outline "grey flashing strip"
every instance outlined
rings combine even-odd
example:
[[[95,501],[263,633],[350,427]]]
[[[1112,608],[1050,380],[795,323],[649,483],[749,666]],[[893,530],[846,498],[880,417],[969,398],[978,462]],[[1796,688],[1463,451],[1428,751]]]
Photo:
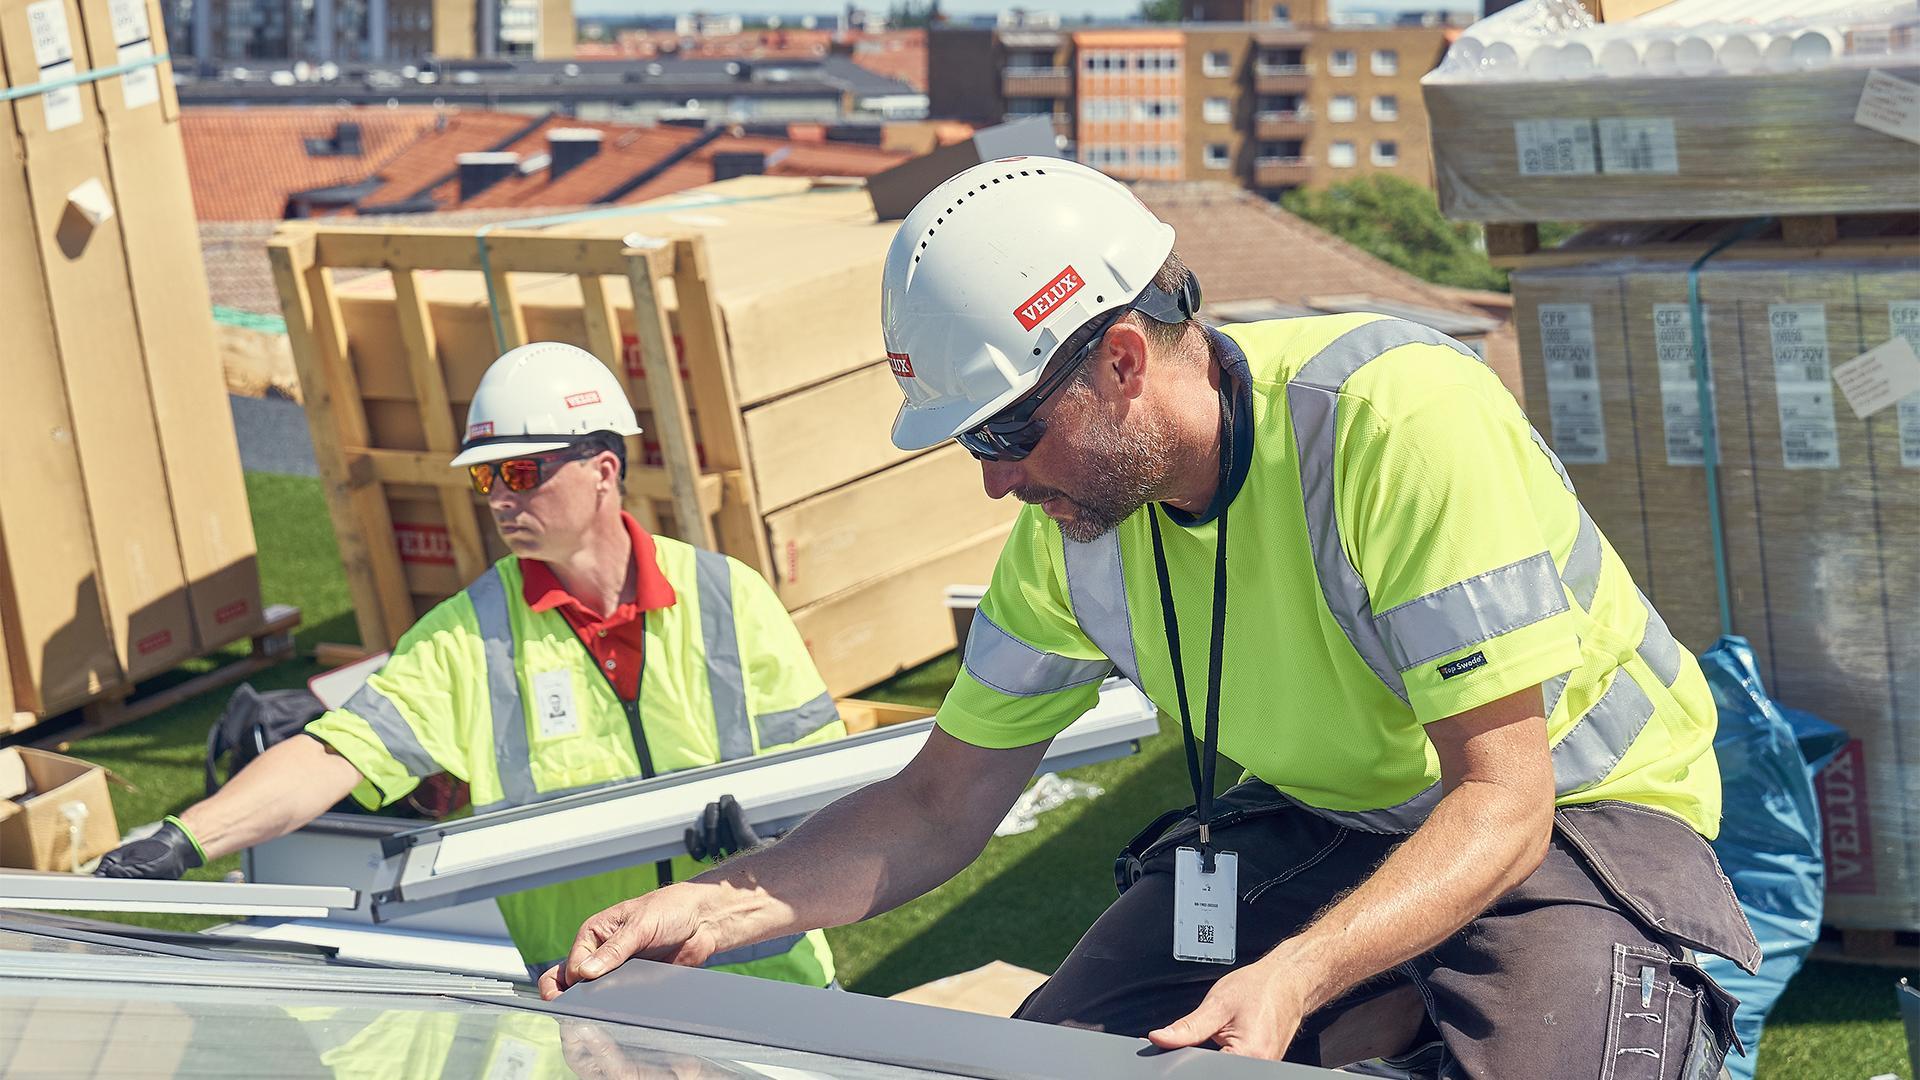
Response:
[[[686,1034],[746,1042],[891,1066],[981,1078],[1100,1077],[1104,1080],[1155,1080],[1172,1077],[1205,1077],[1209,1080],[1321,1080],[1344,1074],[1297,1064],[1263,1061],[1197,1049],[1160,1052],[1145,1040],[989,1016],[644,961],[633,961],[598,980],[573,986],[552,1003],[519,1002],[524,1007],[584,1019],[636,1025]]]
[[[188,881],[164,881],[106,878],[70,874],[14,871],[0,873],[0,909],[104,911],[290,917],[326,917],[331,910],[355,908],[359,895],[354,889],[324,886]]]
[[[904,766],[932,730],[927,719],[789,751],[600,788],[580,794],[399,833],[383,841],[387,859],[372,894],[372,919],[380,922],[628,866],[645,864],[683,852],[689,806],[700,806],[724,793],[733,793],[747,810],[749,821],[763,835],[788,828],[837,799]],[[1103,689],[1101,705],[1053,740],[1038,771],[1052,771],[1126,755],[1145,737],[1158,732],[1157,712],[1133,686],[1116,680]]]
[[[494,979],[432,972],[218,959],[212,960],[151,956],[89,956],[80,964],[71,953],[0,951],[0,980],[38,980],[218,987],[228,989],[335,991],[354,994],[441,995],[493,998],[518,996],[512,983]]]

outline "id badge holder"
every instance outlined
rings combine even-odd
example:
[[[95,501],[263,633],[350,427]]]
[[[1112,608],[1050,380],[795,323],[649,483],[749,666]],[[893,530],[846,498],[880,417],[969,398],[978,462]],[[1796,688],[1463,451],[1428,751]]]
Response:
[[[1176,850],[1173,955],[1177,960],[1225,964],[1233,964],[1236,959],[1237,929],[1237,854],[1229,851],[1214,852],[1214,872],[1205,872],[1199,850],[1193,847],[1181,847]]]

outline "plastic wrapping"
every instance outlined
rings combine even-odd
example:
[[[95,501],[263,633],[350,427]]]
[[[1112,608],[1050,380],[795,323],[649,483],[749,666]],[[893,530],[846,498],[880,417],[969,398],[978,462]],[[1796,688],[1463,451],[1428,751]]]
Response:
[[[1746,640],[1724,637],[1700,659],[1716,703],[1720,722],[1714,744],[1723,782],[1724,809],[1720,834],[1712,845],[1758,940],[1764,958],[1760,970],[1751,976],[1720,956],[1703,956],[1700,963],[1721,986],[1740,1000],[1735,1022],[1746,1055],[1729,1055],[1726,1067],[1733,1080],[1751,1080],[1767,1015],[1818,939],[1824,884],[1818,814],[1813,776],[1849,739],[1843,731],[1807,713],[1780,708],[1767,694]]]
[[[1834,389],[1832,369],[1899,334],[1920,347],[1920,259],[1778,262],[1725,258],[1705,265],[1699,284],[1716,404],[1718,473],[1734,632],[1748,638],[1766,684],[1783,705],[1808,710],[1844,728],[1853,739],[1820,778],[1830,923],[1861,928],[1920,930],[1920,539],[1920,394],[1861,418]],[[1698,653],[1721,635],[1684,264],[1622,261],[1514,273],[1515,321],[1532,420],[1562,459],[1583,503],[1680,641]]]
[[[1875,0],[1837,5],[1779,0],[1681,0],[1628,22],[1596,25],[1573,0],[1529,0],[1473,25],[1457,39],[1439,66],[1421,81],[1432,125],[1435,169],[1442,210],[1453,218],[1489,221],[1603,221],[1908,210],[1920,208],[1920,147],[1855,120],[1864,95],[1877,95],[1889,77],[1920,84],[1920,11],[1910,2]]]

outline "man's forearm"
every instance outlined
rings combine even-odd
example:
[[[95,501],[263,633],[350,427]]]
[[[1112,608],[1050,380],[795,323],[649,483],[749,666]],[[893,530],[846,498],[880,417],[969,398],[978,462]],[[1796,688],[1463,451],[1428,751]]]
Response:
[[[358,770],[316,738],[302,734],[275,745],[240,771],[214,795],[182,812],[180,818],[210,860],[272,839],[302,827],[346,796],[361,779]]]
[[[1318,1009],[1358,982],[1434,948],[1529,875],[1545,856],[1552,820],[1551,796],[1542,801],[1536,792],[1517,792],[1494,782],[1467,781],[1445,795],[1428,819],[1358,887],[1334,905],[1300,934],[1277,947],[1269,957],[1285,960],[1314,979],[1306,1008]]]

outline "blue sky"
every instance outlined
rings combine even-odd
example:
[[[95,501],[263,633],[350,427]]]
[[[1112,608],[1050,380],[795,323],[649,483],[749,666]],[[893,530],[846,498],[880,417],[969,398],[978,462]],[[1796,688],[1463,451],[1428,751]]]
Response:
[[[1036,10],[1054,10],[1069,18],[1089,14],[1105,18],[1125,17],[1138,9],[1139,0],[1020,0],[1019,5],[1005,0],[944,0],[943,9],[953,14],[989,14],[1017,5]],[[824,16],[839,9],[834,3],[817,0],[708,0],[693,7],[713,12],[735,12],[754,15],[777,14],[796,17],[810,13]],[[675,14],[691,10],[685,0],[575,0],[576,15]],[[1450,9],[1478,10],[1478,0],[1355,0],[1345,3],[1335,2],[1335,10],[1362,9],[1383,11]],[[886,0],[866,0],[866,6],[883,10],[888,6]]]

